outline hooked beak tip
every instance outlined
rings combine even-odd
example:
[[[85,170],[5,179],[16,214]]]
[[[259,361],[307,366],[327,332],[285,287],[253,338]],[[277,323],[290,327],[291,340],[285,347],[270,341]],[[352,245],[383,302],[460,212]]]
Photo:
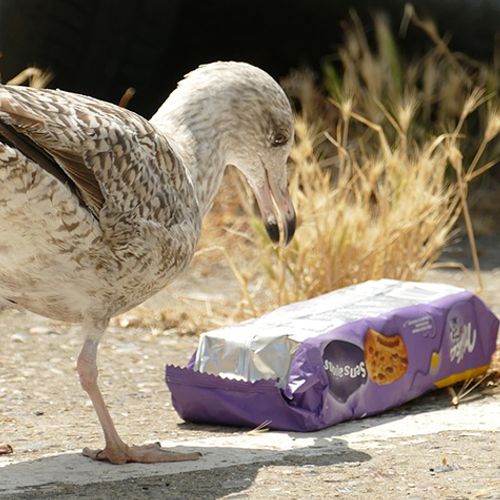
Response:
[[[284,246],[287,246],[292,240],[294,236],[296,227],[296,215],[294,211],[291,217],[286,221],[286,228],[285,233]]]
[[[273,244],[280,244],[286,246],[290,243],[293,238],[296,227],[296,215],[290,195],[287,189],[280,189],[277,182],[269,177],[269,172],[265,169],[265,181],[259,189],[251,185],[257,200],[266,231]],[[280,224],[278,223],[279,218]]]
[[[269,222],[265,224],[266,231],[269,237],[273,243],[278,244],[280,240],[280,233],[278,224],[274,221],[273,222]]]
[[[265,224],[266,231],[271,241],[275,244],[281,244],[285,247],[291,242],[294,236],[295,231],[296,227],[296,216],[293,210],[292,213],[287,217],[282,219],[282,224],[283,236],[280,235],[280,229],[278,224],[275,220],[271,220],[266,223]]]

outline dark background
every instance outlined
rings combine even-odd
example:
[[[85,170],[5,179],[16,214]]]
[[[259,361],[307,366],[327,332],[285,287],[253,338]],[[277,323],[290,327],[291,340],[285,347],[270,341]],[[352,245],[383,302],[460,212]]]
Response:
[[[278,79],[288,73],[291,68],[306,66],[318,69],[323,58],[331,55],[342,40],[341,22],[349,17],[349,9],[356,9],[370,33],[371,13],[380,10],[388,12],[397,33],[406,1],[402,0],[255,0],[249,1],[219,0],[0,0],[0,40],[2,81],[6,81],[29,65],[35,65],[54,74],[50,87],[80,92],[117,103],[127,87],[135,87],[137,92],[129,107],[149,118],[183,75],[200,64],[216,60],[244,60],[262,67]],[[417,0],[413,3],[420,15],[433,17],[437,22],[441,33],[451,34],[450,47],[481,59],[492,58],[496,33],[500,26],[500,0]],[[402,42],[406,53],[423,52],[432,45],[423,34],[411,26]]]

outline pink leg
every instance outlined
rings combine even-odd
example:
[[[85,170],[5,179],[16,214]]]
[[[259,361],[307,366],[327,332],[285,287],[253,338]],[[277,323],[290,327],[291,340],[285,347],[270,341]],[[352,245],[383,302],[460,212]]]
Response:
[[[0,455],[10,454],[13,453],[13,449],[11,445],[7,444],[4,444],[0,442]],[[7,306],[8,308],[8,303],[6,302],[0,301],[0,314]]]
[[[82,454],[97,460],[107,460],[114,464],[123,464],[129,462],[150,463],[195,460],[201,456],[197,453],[175,453],[162,449],[158,444],[142,446],[128,446],[120,438],[116,430],[97,383],[98,370],[96,360],[98,342],[105,328],[101,328],[99,335],[88,335],[77,362],[77,367],[81,385],[90,397],[104,433],[106,445],[103,450],[92,450],[85,448]]]

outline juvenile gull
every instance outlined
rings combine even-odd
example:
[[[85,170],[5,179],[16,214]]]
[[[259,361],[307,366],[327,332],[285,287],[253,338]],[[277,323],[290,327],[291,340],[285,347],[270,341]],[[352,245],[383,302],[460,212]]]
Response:
[[[267,73],[246,63],[220,62],[201,67],[188,74],[149,122],[128,110],[89,97],[60,91],[0,86],[0,305],[23,308],[53,319],[82,323],[85,339],[77,364],[81,385],[91,399],[105,435],[105,449],[98,451],[84,449],[85,456],[118,464],[129,462],[162,462],[197,459],[199,455],[173,453],[156,446],[127,446],[118,436],[97,384],[96,348],[111,318],[141,303],[171,282],[190,263],[199,237],[202,219],[209,209],[219,188],[226,166],[233,165],[245,176],[256,197],[265,225],[272,240],[286,244],[292,239],[295,227],[295,213],[287,190],[286,165],[293,139],[293,118],[289,103],[282,89]]]

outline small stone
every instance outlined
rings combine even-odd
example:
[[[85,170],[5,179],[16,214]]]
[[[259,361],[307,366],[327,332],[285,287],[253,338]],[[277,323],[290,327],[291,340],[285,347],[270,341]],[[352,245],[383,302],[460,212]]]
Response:
[[[352,488],[351,488],[347,486],[340,486],[336,488],[338,492],[345,493],[351,493],[353,491]]]
[[[28,336],[24,334],[18,333],[13,333],[10,338],[14,341],[17,342],[24,343],[28,340]]]
[[[13,447],[8,444],[3,444],[5,445],[0,445],[0,455],[10,454],[13,453]]]
[[[431,468],[430,471],[434,473],[441,473],[450,472],[456,470],[462,470],[465,468],[458,464],[443,464],[445,465],[440,465],[434,468]]]
[[[34,326],[29,329],[29,333],[32,334],[38,335],[39,334],[47,334],[52,333],[52,330],[54,329],[44,326]]]
[[[243,488],[248,487],[252,484],[252,480],[249,478],[243,478],[245,479],[228,480],[222,483],[222,487],[227,489],[232,488]]]

